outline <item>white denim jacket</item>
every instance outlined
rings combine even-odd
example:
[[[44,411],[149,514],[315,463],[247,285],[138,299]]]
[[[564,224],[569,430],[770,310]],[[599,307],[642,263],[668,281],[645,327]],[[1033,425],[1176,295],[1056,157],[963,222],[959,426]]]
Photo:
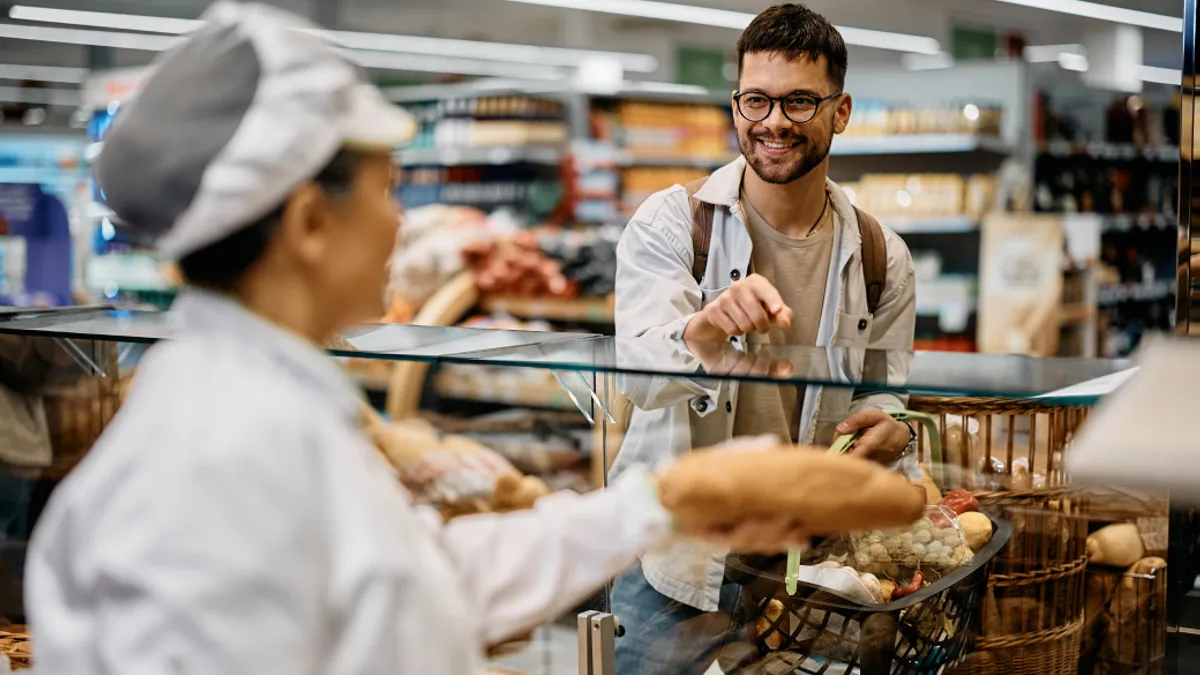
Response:
[[[716,205],[707,269],[699,285],[692,276],[692,215],[685,188],[678,185],[653,195],[639,208],[623,234],[617,250],[616,327],[618,337],[659,338],[663,341],[618,340],[618,363],[645,361],[649,351],[660,368],[667,362],[683,371],[698,371],[700,364],[679,341],[690,318],[748,272],[753,246],[738,202],[746,161],[741,157],[714,173],[695,198]],[[851,383],[861,378],[865,350],[887,350],[888,385],[899,386],[907,380],[912,358],[915,323],[915,292],[913,260],[902,238],[885,228],[887,263],[886,287],[875,315],[869,314],[861,261],[861,238],[853,206],[840,187],[829,181],[835,228],[833,251],[816,345],[827,348],[808,364],[799,364],[813,379]],[[710,447],[731,439],[738,400],[738,382],[694,378],[634,376],[619,377],[619,387],[634,407],[629,430],[611,471],[613,479],[630,466],[660,464],[699,447]],[[727,552],[682,541],[644,556],[641,562],[648,581],[661,594],[701,610],[716,611]],[[833,440],[834,427],[850,414],[866,408],[902,409],[907,401],[897,394],[809,385],[805,392],[798,437],[807,442],[827,444]],[[730,340],[739,348],[745,341],[739,337]]]

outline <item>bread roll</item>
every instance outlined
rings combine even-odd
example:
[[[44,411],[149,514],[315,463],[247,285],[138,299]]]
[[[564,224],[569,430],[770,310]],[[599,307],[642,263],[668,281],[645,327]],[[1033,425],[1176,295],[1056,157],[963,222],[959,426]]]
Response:
[[[824,535],[869,529],[908,526],[925,514],[925,491],[884,467],[856,457],[805,451],[789,445],[772,450],[730,453],[697,451],[679,459],[660,480],[661,503],[673,514],[680,532],[704,532],[734,526],[750,519],[783,517],[795,522],[798,528],[811,535]]]
[[[1089,557],[1089,564],[1107,565],[1119,567],[1128,567],[1142,558],[1145,551],[1137,525],[1130,523],[1119,523],[1106,526],[1089,535],[1086,542],[1086,550]]]
[[[549,494],[549,489],[541,479],[534,476],[522,476],[518,474],[506,474],[497,479],[491,500],[493,509],[497,512],[504,513],[532,508],[537,499]]]

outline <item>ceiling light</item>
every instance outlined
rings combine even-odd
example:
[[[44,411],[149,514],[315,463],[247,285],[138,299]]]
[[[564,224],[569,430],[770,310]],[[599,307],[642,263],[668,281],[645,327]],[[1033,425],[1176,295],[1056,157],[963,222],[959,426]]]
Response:
[[[179,41],[178,37],[90,30],[7,24],[0,24],[0,38],[28,40],[68,44],[151,51],[161,51],[169,48]]]
[[[600,55],[618,59],[626,71],[650,73],[658,70],[658,60],[650,55],[467,40],[345,31],[317,31],[329,40],[346,48],[376,51],[405,53],[552,66],[578,66],[587,58]],[[18,20],[177,35],[187,33],[201,26],[204,21],[102,12],[57,9],[16,5],[9,10],[9,17]]]
[[[190,32],[204,24],[201,20],[143,16],[126,14],[23,6],[17,5],[10,8],[9,17],[16,20],[77,25],[101,28],[171,34],[180,34]]]
[[[1006,3],[1048,10],[1072,15],[1166,31],[1183,33],[1183,19],[1175,17],[1080,0],[998,0]]]
[[[621,93],[637,93],[660,94],[690,96],[709,95],[713,93],[703,86],[665,82],[641,81],[626,81],[621,88]]]
[[[1059,55],[1058,64],[1062,69],[1078,72],[1087,72],[1089,68],[1089,61],[1085,55],[1074,53],[1064,52]]]
[[[0,79],[48,82],[72,84],[82,83],[86,78],[88,70],[81,68],[0,64]]]
[[[488,77],[507,77],[537,80],[562,80],[565,76],[564,71],[557,68],[517,63],[455,58],[414,54],[403,54],[350,50],[346,50],[344,55],[364,67],[391,70],[466,75]]]
[[[1140,67],[1139,77],[1145,82],[1157,83],[1169,85],[1180,86],[1183,78],[1180,69],[1156,67],[1144,65]]]
[[[555,7],[618,15],[639,17],[741,30],[745,29],[756,15],[751,13],[650,0],[509,0],[526,4]],[[941,50],[940,43],[932,38],[882,31],[838,26],[846,44],[890,50],[926,54],[938,54]]]
[[[368,50],[478,59],[567,67],[581,66],[587,59],[596,57],[613,58],[620,62],[625,71],[648,73],[657,71],[659,64],[657,58],[646,54],[624,53],[467,40],[340,31],[328,31],[323,34],[335,43],[348,48]]]
[[[511,0],[525,4],[539,5],[588,11],[696,24],[741,30],[746,28],[755,15],[750,13],[736,11],[646,0]]]
[[[506,62],[352,50],[343,50],[347,57],[366,67],[392,70],[486,76],[501,76],[543,80],[564,78],[563,71],[550,67]],[[169,48],[183,38],[178,37],[104,31],[5,24],[0,24],[0,38],[19,39],[82,45],[114,47],[151,51],[161,51]]]

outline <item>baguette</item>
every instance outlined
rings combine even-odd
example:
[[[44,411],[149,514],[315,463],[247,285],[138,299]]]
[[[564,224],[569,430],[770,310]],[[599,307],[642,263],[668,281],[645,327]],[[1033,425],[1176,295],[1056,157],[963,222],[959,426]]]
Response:
[[[924,515],[926,491],[886,468],[857,457],[832,455],[793,446],[780,446],[773,450],[735,452],[694,452],[678,460],[659,480],[660,501],[674,515],[677,528],[682,532],[700,533],[732,527],[748,520],[785,517],[796,524],[796,528],[810,535],[827,535],[869,529],[909,526]]]

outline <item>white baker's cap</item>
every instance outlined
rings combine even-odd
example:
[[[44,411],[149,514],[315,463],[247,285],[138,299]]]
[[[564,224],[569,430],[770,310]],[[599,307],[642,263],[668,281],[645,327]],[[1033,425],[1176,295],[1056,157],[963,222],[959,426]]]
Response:
[[[355,65],[318,34],[317,26],[293,14],[265,5],[221,2],[205,13],[206,24],[157,61],[154,73],[136,98],[121,110],[96,162],[95,174],[106,203],[134,236],[155,246],[163,255],[176,260],[228,237],[276,209],[298,185],[316,176],[341,148],[387,152],[412,137],[416,126],[410,114],[388,102]]]

